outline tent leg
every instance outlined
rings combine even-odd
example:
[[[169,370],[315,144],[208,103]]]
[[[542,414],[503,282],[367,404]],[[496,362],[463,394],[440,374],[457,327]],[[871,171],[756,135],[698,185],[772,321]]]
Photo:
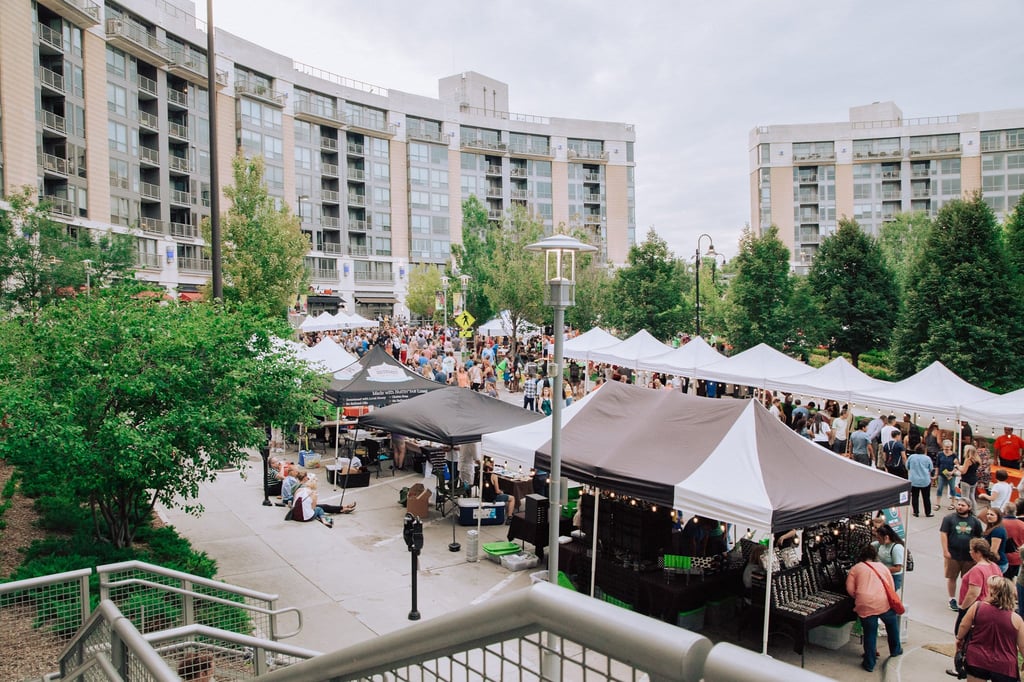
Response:
[[[767,555],[766,584],[765,589],[762,646],[762,654],[767,655],[769,632],[770,611],[772,579],[772,571],[774,555],[774,534],[769,532],[769,541]]]
[[[592,545],[591,549],[592,557],[590,576],[590,596],[594,598],[596,590],[596,565],[598,537],[598,511],[600,496],[600,489],[595,487],[594,490],[594,515],[592,527]]]
[[[336,407],[336,426],[335,449],[335,461],[334,463],[337,467],[339,455],[340,429],[340,407]],[[337,470],[335,473],[334,490],[337,490],[339,476]]]

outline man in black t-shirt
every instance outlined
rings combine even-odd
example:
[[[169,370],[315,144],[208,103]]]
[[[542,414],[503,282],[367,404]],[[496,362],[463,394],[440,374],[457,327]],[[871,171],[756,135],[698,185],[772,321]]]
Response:
[[[956,499],[954,512],[943,518],[940,527],[940,539],[944,560],[950,610],[958,611],[956,596],[956,580],[961,577],[975,565],[970,556],[969,547],[971,540],[982,536],[983,530],[981,522],[973,515],[971,502],[962,497]]]

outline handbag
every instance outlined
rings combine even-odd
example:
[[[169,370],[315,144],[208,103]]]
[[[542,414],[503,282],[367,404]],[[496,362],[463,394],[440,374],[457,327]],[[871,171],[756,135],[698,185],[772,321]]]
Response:
[[[973,626],[968,631],[954,655],[954,666],[959,679],[966,679],[967,675],[967,650],[973,634]]]
[[[876,569],[868,563],[866,564],[876,575],[882,583],[885,590],[890,608],[898,615],[904,614],[906,610],[899,596],[895,591],[892,585],[884,581]]]

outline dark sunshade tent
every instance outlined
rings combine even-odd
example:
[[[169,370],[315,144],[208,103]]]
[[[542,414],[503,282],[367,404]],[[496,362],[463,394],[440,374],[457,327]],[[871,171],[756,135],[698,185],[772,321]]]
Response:
[[[542,419],[544,416],[464,388],[446,387],[440,390],[406,400],[400,404],[382,408],[360,418],[360,425],[377,428],[411,437],[427,439],[434,442],[455,445],[480,441],[483,434],[500,431]]]
[[[798,435],[754,401],[709,399],[607,382],[561,431],[562,475],[573,480],[711,518],[772,532],[805,526],[863,512],[907,504],[910,487],[908,481],[843,458]],[[536,452],[536,467],[545,469],[550,463],[550,440]]]
[[[408,369],[379,346],[374,346],[358,363],[362,368],[346,380],[334,379],[325,391],[326,400],[340,407],[371,405],[379,407],[406,400],[419,395],[445,388],[445,385],[425,378]]]

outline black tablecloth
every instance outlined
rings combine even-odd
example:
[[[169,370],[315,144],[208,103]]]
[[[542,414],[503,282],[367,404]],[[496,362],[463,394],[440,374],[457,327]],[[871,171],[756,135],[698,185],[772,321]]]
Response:
[[[803,655],[808,633],[811,629],[823,625],[840,625],[854,620],[858,617],[854,611],[854,601],[852,597],[847,597],[836,604],[804,616],[773,608],[770,612],[769,623],[769,631],[779,633],[790,637],[794,642],[794,652]],[[755,595],[754,611],[758,619],[763,620],[763,603],[757,604],[758,595]]]
[[[525,517],[525,512],[513,514],[508,533],[508,541],[523,540],[533,545],[539,558],[543,558],[543,550],[548,544],[549,523],[529,522]],[[560,518],[559,529],[560,535],[569,535],[572,529],[571,519]]]

